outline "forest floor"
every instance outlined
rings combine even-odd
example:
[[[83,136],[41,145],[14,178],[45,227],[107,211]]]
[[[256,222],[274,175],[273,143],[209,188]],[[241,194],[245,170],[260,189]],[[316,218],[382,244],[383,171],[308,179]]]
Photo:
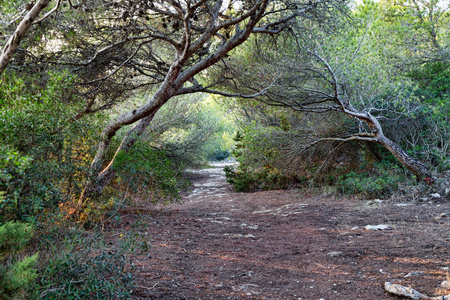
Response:
[[[184,195],[182,203],[156,207],[138,202],[135,207],[121,212],[121,221],[111,225],[112,233],[123,229],[151,236],[151,247],[147,253],[131,255],[135,268],[136,287],[132,293],[134,299],[356,299],[399,299],[384,291],[384,283],[389,282],[409,286],[429,296],[446,294],[450,292],[440,287],[440,283],[449,278],[450,256],[450,200],[441,198],[433,203],[408,200],[367,201],[346,197],[311,195],[294,190],[265,191],[252,193],[235,193],[226,182],[221,164],[213,168],[192,172],[190,176],[194,184],[193,189]],[[388,225],[387,229],[366,229],[366,225]]]

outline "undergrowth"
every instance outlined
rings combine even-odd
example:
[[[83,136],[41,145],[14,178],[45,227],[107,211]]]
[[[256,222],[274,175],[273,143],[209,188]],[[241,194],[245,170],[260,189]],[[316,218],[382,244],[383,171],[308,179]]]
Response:
[[[39,276],[38,283],[39,287],[34,293],[34,297],[41,299],[125,299],[130,298],[133,285],[133,263],[127,259],[127,254],[135,248],[135,238],[126,235],[118,241],[108,243],[101,234],[76,231],[66,235],[63,242],[46,253],[47,257],[44,264],[39,265]],[[52,243],[54,237],[47,237],[43,245]]]

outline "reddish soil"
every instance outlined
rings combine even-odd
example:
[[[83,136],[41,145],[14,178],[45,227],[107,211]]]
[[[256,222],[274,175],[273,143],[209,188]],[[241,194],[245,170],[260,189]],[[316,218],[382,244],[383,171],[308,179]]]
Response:
[[[133,255],[137,285],[132,294],[135,299],[399,299],[384,291],[384,282],[390,282],[412,287],[429,296],[446,294],[450,292],[439,287],[440,283],[448,278],[450,263],[450,200],[444,199],[430,203],[386,200],[381,203],[366,204],[368,200],[304,194],[296,190],[268,191],[252,193],[235,193],[225,181],[220,168],[192,173],[194,190],[184,195],[182,203],[163,207],[137,206],[133,209],[122,213],[122,224],[118,225],[151,237],[151,249],[146,253]],[[365,225],[390,225],[389,230],[366,230]]]

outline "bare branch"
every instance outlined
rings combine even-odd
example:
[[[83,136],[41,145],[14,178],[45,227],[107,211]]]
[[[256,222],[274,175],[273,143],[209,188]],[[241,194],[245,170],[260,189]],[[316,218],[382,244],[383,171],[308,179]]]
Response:
[[[109,74],[101,78],[100,78],[84,83],[86,85],[97,82],[102,82],[108,78],[112,76],[116,73],[135,56],[143,45],[152,41],[154,39],[150,39],[146,41],[144,41],[138,45],[132,55],[125,60],[114,70]]]

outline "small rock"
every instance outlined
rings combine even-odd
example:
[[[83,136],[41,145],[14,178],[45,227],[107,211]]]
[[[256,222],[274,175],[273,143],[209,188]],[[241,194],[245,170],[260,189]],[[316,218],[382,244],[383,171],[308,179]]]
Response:
[[[250,225],[246,227],[249,229],[255,230],[259,229],[259,226],[258,225]]]
[[[351,229],[352,231],[360,229],[358,228],[360,227],[356,226]]]
[[[420,271],[414,271],[412,272],[411,272],[404,276],[406,278],[414,276],[420,276],[424,274],[424,272]]]
[[[434,219],[438,220],[449,217],[450,216],[450,212],[446,212],[439,215],[439,216]]]
[[[335,251],[337,252],[331,252],[326,255],[328,256],[335,257],[343,255],[342,254],[342,252]]]
[[[379,199],[374,199],[376,200],[370,200],[366,202],[367,207],[368,206],[378,204],[382,204],[383,201]]]
[[[237,238],[244,237],[244,235],[242,234],[238,234],[224,233],[223,236],[228,236],[233,238]]]
[[[434,193],[430,195],[432,198],[440,198],[441,197],[439,193]]]
[[[450,289],[450,281],[447,280],[443,281],[440,285],[441,287],[446,289]]]
[[[368,230],[385,230],[390,229],[392,228],[388,225],[384,224],[379,224],[381,225],[369,225],[365,226],[365,229]]]
[[[414,204],[408,203],[397,203],[399,204],[395,204],[395,206],[402,207],[408,206],[412,206]]]
[[[239,275],[242,277],[253,277],[254,276],[254,272],[252,271],[250,271],[246,273]]]
[[[243,237],[250,238],[255,238],[253,239],[257,238],[255,236],[251,234],[248,234]]]
[[[244,284],[240,286],[232,286],[232,289],[235,291],[254,291],[252,290],[259,287],[259,285],[253,284],[252,284]]]

